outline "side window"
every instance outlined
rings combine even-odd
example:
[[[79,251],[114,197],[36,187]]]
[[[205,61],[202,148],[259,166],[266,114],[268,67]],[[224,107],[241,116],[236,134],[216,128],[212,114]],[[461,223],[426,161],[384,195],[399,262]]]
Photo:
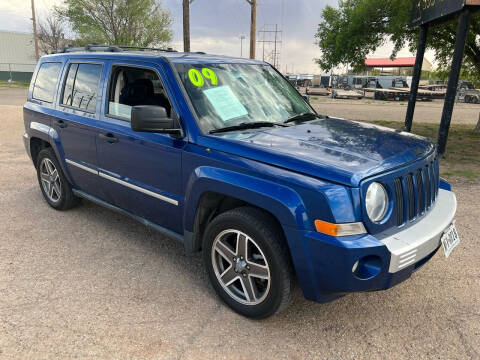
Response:
[[[62,104],[88,111],[93,112],[95,111],[102,69],[102,65],[98,64],[93,64],[83,63],[77,64],[75,63],[70,65],[68,73],[66,78],[62,100]]]
[[[107,114],[116,117],[129,121],[131,117],[131,107],[138,105],[153,105],[165,107],[168,115],[170,115],[171,105],[165,90],[160,79],[155,71],[147,69],[123,66],[116,66],[112,68],[109,84],[108,103]]]
[[[59,76],[62,64],[58,62],[50,62],[44,63],[40,66],[37,77],[35,81],[32,95],[35,99],[52,103],[54,98],[57,83],[58,83]]]
[[[71,106],[72,102],[72,97],[75,78],[77,72],[78,64],[72,64],[69,66],[69,70],[67,76],[67,77],[64,88],[62,102],[60,103]]]

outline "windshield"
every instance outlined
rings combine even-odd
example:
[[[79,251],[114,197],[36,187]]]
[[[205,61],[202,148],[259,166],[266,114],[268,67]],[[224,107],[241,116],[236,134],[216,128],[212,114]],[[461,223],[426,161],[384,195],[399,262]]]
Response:
[[[263,122],[280,123],[294,116],[304,113],[314,113],[299,93],[280,75],[270,65],[220,64],[175,64],[178,72],[199,119],[199,125],[202,131],[207,133],[213,130],[233,126],[244,123]]]

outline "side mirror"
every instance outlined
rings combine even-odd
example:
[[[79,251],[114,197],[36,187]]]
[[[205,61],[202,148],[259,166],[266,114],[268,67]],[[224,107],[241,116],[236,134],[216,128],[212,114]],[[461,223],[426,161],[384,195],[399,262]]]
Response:
[[[177,120],[168,116],[165,108],[160,106],[148,105],[138,105],[132,107],[131,114],[131,126],[132,130],[140,132],[148,132],[165,133],[180,137],[184,135],[179,125]]]

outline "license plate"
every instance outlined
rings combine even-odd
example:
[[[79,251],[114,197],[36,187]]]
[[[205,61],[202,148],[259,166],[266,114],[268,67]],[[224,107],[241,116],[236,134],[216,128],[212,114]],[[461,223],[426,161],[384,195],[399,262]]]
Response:
[[[454,248],[459,244],[460,240],[454,223],[446,230],[441,239],[442,244],[446,258],[448,258],[448,257]]]

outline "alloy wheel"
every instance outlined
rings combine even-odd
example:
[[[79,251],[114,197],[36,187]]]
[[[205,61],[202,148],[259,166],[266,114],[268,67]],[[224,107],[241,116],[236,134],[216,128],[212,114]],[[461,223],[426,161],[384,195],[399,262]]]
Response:
[[[49,158],[44,158],[40,164],[40,176],[42,185],[44,192],[48,198],[51,202],[55,203],[59,201],[61,197],[61,187],[60,178],[57,170],[53,162]]]
[[[271,278],[269,266],[267,260],[258,244],[253,239],[243,232],[233,229],[229,229],[223,231],[217,235],[213,243],[211,254],[211,259],[214,271],[217,279],[227,294],[237,301],[245,305],[255,305],[261,303],[267,296],[270,289]]]

